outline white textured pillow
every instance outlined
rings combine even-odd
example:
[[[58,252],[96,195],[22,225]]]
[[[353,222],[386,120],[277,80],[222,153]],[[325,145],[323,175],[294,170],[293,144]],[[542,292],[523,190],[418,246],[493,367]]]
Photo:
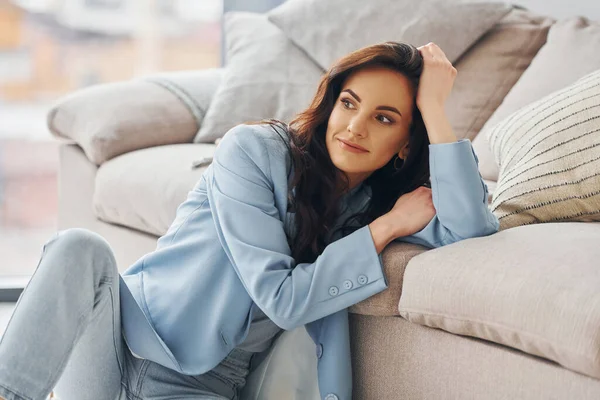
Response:
[[[212,99],[199,131],[194,141],[210,143],[221,137],[231,128],[241,123],[266,118],[275,118],[288,122],[297,113],[308,107],[317,89],[318,83],[323,71],[286,37],[281,30],[268,21],[266,15],[244,12],[233,12],[225,14],[225,29],[227,41],[227,65],[220,85]]]
[[[357,49],[380,42],[391,41],[402,41],[417,45],[423,45],[429,42],[434,42],[442,48],[451,62],[456,61],[459,56],[506,14],[512,9],[505,3],[491,3],[487,2],[467,3],[459,1],[437,0],[368,0],[290,0],[269,12],[269,19],[300,47],[306,51],[321,67],[327,69],[339,58]]]
[[[504,119],[488,132],[488,138],[497,163],[500,169],[498,183],[492,199],[491,208],[500,220],[500,230],[520,225],[544,222],[579,221],[600,221],[600,70],[596,70],[564,89],[553,93],[523,108]]]

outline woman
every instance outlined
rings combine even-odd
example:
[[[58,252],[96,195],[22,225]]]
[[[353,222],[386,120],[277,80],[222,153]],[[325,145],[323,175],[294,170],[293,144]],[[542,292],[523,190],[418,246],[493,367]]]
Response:
[[[498,230],[498,221],[487,209],[487,188],[480,177],[470,141],[455,138],[443,107],[457,73],[438,46],[431,43],[418,49],[407,44],[388,42],[361,49],[339,60],[323,77],[311,106],[287,125],[273,121],[235,127],[223,137],[207,170],[177,211],[174,222],[152,251],[119,276],[110,246],[99,236],[81,228],[58,232],[45,246],[37,269],[20,299],[0,345],[0,395],[9,400],[44,399],[53,388],[65,399],[236,399],[250,369],[259,364],[281,331],[304,325],[317,347],[319,391],[325,400],[351,399],[351,376],[347,308],[387,288],[381,257],[382,250],[394,239],[436,247],[467,238],[492,234]]]

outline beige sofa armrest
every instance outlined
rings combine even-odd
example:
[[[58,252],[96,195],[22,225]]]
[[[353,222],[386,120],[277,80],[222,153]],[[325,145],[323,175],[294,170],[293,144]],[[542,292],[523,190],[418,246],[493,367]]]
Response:
[[[388,289],[385,290],[354,305],[349,308],[349,312],[357,314],[377,316],[399,316],[398,305],[400,299],[402,288],[404,272],[407,264],[414,257],[430,249],[416,244],[400,242],[394,242],[385,248],[382,254],[384,269],[384,273],[388,282]]]
[[[566,368],[600,380],[600,275],[599,271],[600,247],[600,222],[553,222],[517,226],[488,236],[466,239],[432,250],[412,260],[403,273],[403,291],[398,306],[401,317],[411,322],[460,335],[474,337],[517,349],[527,353],[554,361]]]
[[[119,155],[136,150],[156,146],[179,143],[191,143],[199,129],[206,110],[220,82],[222,74],[221,68],[196,71],[187,71],[159,74],[122,82],[97,85],[76,91],[59,99],[51,108],[47,117],[47,124],[52,134],[59,138],[73,140],[83,149],[89,160],[98,165]]]

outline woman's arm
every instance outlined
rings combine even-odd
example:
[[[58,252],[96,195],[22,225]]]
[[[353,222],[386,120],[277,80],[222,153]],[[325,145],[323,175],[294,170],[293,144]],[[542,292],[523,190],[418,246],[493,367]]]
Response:
[[[444,107],[433,107],[423,107],[422,116],[428,134],[429,140],[431,144],[440,144],[457,142],[458,140],[453,131],[449,121]]]
[[[416,243],[430,247],[438,247],[463,239],[491,234],[499,229],[498,219],[490,212],[487,206],[488,190],[478,170],[478,160],[468,139],[457,140],[445,112],[445,102],[452,88],[457,71],[448,60],[442,50],[436,44],[430,43],[419,48],[423,57],[424,65],[417,94],[417,105],[423,117],[430,143],[429,147],[431,182],[431,195],[436,214],[422,230],[405,237],[400,236],[398,240]]]
[[[457,139],[446,116],[445,109],[445,103],[452,89],[455,78],[457,74],[456,70],[439,47],[433,43],[429,43],[418,48],[423,58],[423,70],[419,80],[419,85],[416,97],[416,103],[423,118],[429,139],[431,144],[436,144],[456,142]]]
[[[429,247],[437,247],[449,244],[464,239],[488,235],[497,232],[499,228],[499,220],[487,207],[488,190],[478,170],[478,160],[468,139],[462,139],[456,142],[449,143],[433,144],[429,146],[430,156],[430,162],[432,199],[436,214],[426,227],[420,231],[408,236],[400,236],[396,240],[419,244]]]
[[[250,297],[272,321],[284,329],[291,329],[319,319],[355,304],[387,288],[380,257],[375,247],[370,229],[367,225],[345,237],[330,244],[313,263],[296,263],[292,257],[274,196],[275,185],[287,182],[274,182],[271,173],[270,155],[266,144],[267,140],[260,137],[251,126],[239,126],[226,133],[214,154],[214,159],[206,174],[208,196],[218,238],[232,265]]]

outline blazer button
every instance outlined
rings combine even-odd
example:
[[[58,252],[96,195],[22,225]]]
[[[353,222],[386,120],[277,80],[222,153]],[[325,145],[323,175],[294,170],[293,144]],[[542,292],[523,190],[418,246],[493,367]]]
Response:
[[[352,288],[353,286],[353,285],[352,281],[348,280],[345,280],[343,283],[343,287],[348,290]]]
[[[359,284],[363,285],[367,283],[368,279],[367,280],[367,276],[363,275],[359,275],[357,279]]]
[[[321,359],[323,352],[323,348],[322,344],[319,343],[316,347],[316,352],[317,358]]]
[[[328,394],[327,394],[324,400],[338,400],[338,398],[335,394],[331,393],[330,393]]]
[[[337,287],[335,286],[333,286],[329,288],[329,293],[331,296],[335,296],[337,295],[339,291]]]

